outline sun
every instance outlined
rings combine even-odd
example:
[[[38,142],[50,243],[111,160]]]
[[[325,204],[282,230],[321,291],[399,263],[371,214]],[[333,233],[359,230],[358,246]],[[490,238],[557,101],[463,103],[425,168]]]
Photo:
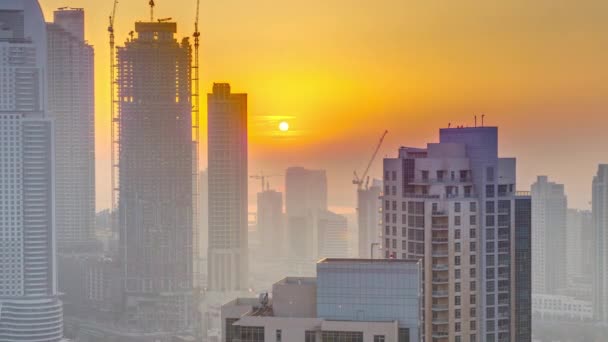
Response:
[[[281,122],[280,122],[278,127],[280,131],[285,132],[287,132],[289,130],[289,126],[288,122],[283,121]]]

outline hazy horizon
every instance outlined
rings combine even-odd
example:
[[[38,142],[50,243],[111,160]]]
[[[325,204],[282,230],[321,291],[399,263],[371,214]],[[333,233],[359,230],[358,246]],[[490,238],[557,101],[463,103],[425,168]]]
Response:
[[[608,71],[604,64],[608,57],[608,24],[603,16],[608,10],[608,3],[601,1],[574,2],[558,1],[465,2],[449,3],[434,1],[422,3],[386,0],[381,7],[373,1],[351,0],[292,2],[228,0],[201,3],[201,93],[209,92],[213,82],[230,82],[235,92],[249,93],[250,173],[283,174],[287,166],[327,169],[330,205],[337,207],[355,207],[355,187],[351,184],[352,170],[363,170],[382,131],[388,129],[389,133],[371,173],[379,177],[383,155],[394,156],[401,145],[422,146],[428,141],[436,141],[437,130],[448,125],[474,125],[474,115],[486,114],[485,124],[500,126],[500,155],[517,157],[519,189],[527,191],[538,175],[548,175],[552,181],[565,184],[570,207],[588,209],[591,196],[591,182],[598,163],[608,162],[604,146],[608,145],[606,103]],[[96,98],[97,210],[109,207],[109,64],[107,27],[112,1],[40,0],[48,22],[52,19],[52,11],[61,6],[84,7],[86,15],[86,38],[95,46]],[[178,0],[170,2],[159,0],[155,11],[157,18],[171,17],[178,22],[178,37],[192,34],[195,1]],[[148,0],[119,2],[116,21],[116,45],[122,45],[135,20],[149,20]],[[202,97],[201,168],[206,166],[206,103]],[[288,121],[292,129],[287,133],[280,133],[277,126],[280,119]],[[253,179],[250,183],[250,202],[254,202],[259,183]],[[282,191],[285,180],[273,177],[270,185]],[[565,135],[581,138],[574,141],[563,139]]]

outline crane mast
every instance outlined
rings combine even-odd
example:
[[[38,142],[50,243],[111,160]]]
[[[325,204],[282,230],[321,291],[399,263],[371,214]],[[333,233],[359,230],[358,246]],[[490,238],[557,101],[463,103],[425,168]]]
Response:
[[[109,24],[108,28],[110,48],[110,96],[111,138],[111,209],[112,211],[116,210],[117,194],[118,189],[117,180],[118,164],[116,158],[117,158],[118,140],[115,134],[119,134],[119,122],[116,116],[115,105],[115,45],[114,24],[118,2],[118,0],[114,0],[112,11],[109,17]]]
[[[200,257],[200,246],[198,230],[200,229],[198,208],[199,198],[199,159],[200,119],[199,70],[199,41],[200,33],[198,28],[200,0],[197,0],[196,4],[194,28],[193,39],[194,37],[194,60],[192,66],[192,137],[193,150],[192,167],[193,191],[193,199],[192,203],[193,207],[192,211],[193,215],[193,248],[195,264],[193,284],[193,291],[195,307],[195,319],[194,326],[195,336],[198,340],[202,340],[202,326],[201,328],[202,315],[200,305],[202,304],[201,287],[199,283]]]

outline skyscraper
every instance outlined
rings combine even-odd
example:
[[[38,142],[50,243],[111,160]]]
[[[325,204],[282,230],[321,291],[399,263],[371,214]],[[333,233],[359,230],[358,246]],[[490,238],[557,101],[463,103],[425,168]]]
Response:
[[[90,251],[94,238],[95,198],[95,152],[94,129],[94,96],[93,47],[84,40],[84,10],[64,8],[54,12],[54,23],[47,24],[48,44],[48,58],[49,114],[54,120],[55,127],[56,209],[57,243],[59,251]]]
[[[247,94],[231,93],[230,84],[214,83],[213,93],[208,94],[208,183],[209,224],[208,267],[208,287],[212,290],[227,291],[248,289],[248,218],[247,147]]]
[[[282,193],[274,190],[265,189],[257,194],[257,229],[261,245],[260,246],[261,254],[267,257],[276,257],[283,256],[286,251],[284,248],[284,225],[283,202]]]
[[[531,190],[532,202],[532,241],[534,253],[532,266],[533,272],[533,289],[535,293],[556,294],[557,290],[565,288],[567,284],[566,279],[566,269],[567,265],[566,252],[567,201],[563,185],[548,181],[548,176],[539,176],[536,183],[532,184]]]
[[[56,273],[54,195],[54,150],[52,121],[47,114],[47,42],[45,22],[38,2],[34,0],[5,0],[0,3],[0,77],[2,83],[0,96],[0,204],[0,340],[9,342],[26,341],[61,341],[63,334],[62,302],[58,299]]]
[[[530,317],[530,290],[529,252],[525,234],[529,234],[529,211],[522,202],[518,204],[515,192],[515,158],[498,158],[498,129],[494,127],[440,129],[440,143],[429,143],[426,148],[400,148],[398,158],[384,158],[383,227],[383,244],[386,258],[423,259],[424,280],[424,326],[422,330],[426,340],[442,341],[531,341],[530,329],[520,329],[516,323]],[[523,272],[514,278],[515,271]]]
[[[595,241],[595,268],[593,276],[593,311],[594,319],[603,322],[608,322],[608,164],[600,164],[592,184],[592,211]]]
[[[287,243],[290,253],[290,258],[297,260],[312,260],[317,257],[314,253],[314,246],[316,243],[313,231],[313,219],[317,217],[319,212],[327,211],[327,180],[325,170],[310,170],[300,167],[291,167],[286,170],[285,183],[286,199],[287,235]]]
[[[120,127],[119,186],[120,257],[123,268],[125,299],[125,314],[130,325],[140,331],[178,331],[190,328],[192,322],[193,250],[193,174],[196,170],[193,160],[191,81],[191,46],[186,38],[179,42],[173,37],[178,26],[173,22],[137,22],[134,27],[136,36],[117,49],[118,101]]]
[[[380,199],[382,191],[382,182],[379,180],[374,180],[369,188],[365,189],[361,189],[357,191],[357,202],[358,242],[358,254],[360,258],[371,258],[371,253],[372,243],[376,244],[380,244],[380,228],[382,201]]]
[[[594,251],[595,244],[591,211],[584,210],[568,209],[567,216],[567,236],[566,240],[567,272],[568,286],[573,287],[580,288],[580,284],[592,284],[593,267],[595,254]]]

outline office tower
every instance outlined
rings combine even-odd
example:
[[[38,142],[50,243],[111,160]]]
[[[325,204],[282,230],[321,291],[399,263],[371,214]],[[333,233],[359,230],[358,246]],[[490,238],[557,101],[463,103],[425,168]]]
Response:
[[[348,257],[348,227],[346,217],[334,213],[330,211],[319,211],[314,218],[313,225],[313,236],[316,236],[313,255],[317,260],[323,258],[344,258]]]
[[[382,203],[380,199],[382,188],[382,182],[379,180],[374,180],[369,188],[365,189],[361,189],[357,191],[357,211],[358,233],[359,240],[358,243],[358,254],[360,258],[371,258],[372,244],[380,244],[380,227]]]
[[[593,179],[592,188],[592,216],[594,229],[595,243],[594,249],[595,253],[595,265],[593,275],[593,315],[595,320],[603,322],[608,322],[608,164],[600,164],[596,174]]]
[[[117,92],[120,128],[119,141],[119,209],[120,241],[119,248],[124,277],[125,315],[128,319],[128,325],[140,332],[161,331],[175,332],[188,329],[192,323],[193,250],[193,174],[196,170],[193,161],[191,82],[191,47],[187,39],[178,42],[174,37],[177,27],[175,22],[136,22],[134,37],[117,49]]]
[[[290,257],[297,260],[312,259],[317,258],[313,253],[315,242],[313,235],[313,225],[314,217],[318,216],[318,212],[327,210],[327,180],[325,170],[310,170],[300,167],[291,167],[286,170],[285,184],[286,198],[286,206],[288,245],[290,252]]]
[[[226,342],[249,341],[318,341],[379,342],[384,341],[401,342],[420,341],[420,291],[421,271],[419,262],[410,260],[329,259],[323,259],[317,263],[317,278],[305,277],[288,277],[274,284],[272,288],[272,296],[262,295],[258,298],[237,298],[221,307],[222,332]]]
[[[531,337],[526,327],[522,330],[515,324],[530,316],[528,303],[530,283],[529,273],[514,277],[514,271],[527,272],[530,261],[526,256],[526,243],[524,235],[529,228],[518,224],[525,224],[529,214],[522,202],[518,208],[515,190],[515,158],[498,158],[498,129],[494,127],[440,129],[440,143],[429,143],[426,148],[400,148],[398,158],[384,158],[383,227],[383,244],[386,258],[419,259],[423,261],[424,312],[422,333],[425,339],[439,342],[448,341],[530,341]],[[519,294],[524,295],[526,299],[520,302]]]
[[[52,122],[47,113],[47,55],[46,28],[42,12],[36,0],[5,0],[0,3],[0,77],[2,84],[0,92],[0,203],[0,340],[9,342],[26,341],[61,341],[63,336],[63,323],[62,304],[58,297],[56,273],[54,203],[54,151]]]
[[[558,289],[566,288],[566,239],[567,201],[563,185],[548,181],[548,176],[539,176],[531,188],[532,204],[532,226],[533,236],[532,240],[534,253],[532,266],[533,270],[533,291],[536,293],[555,294]]]
[[[56,209],[57,244],[59,252],[90,251],[94,240],[95,198],[95,153],[94,130],[94,96],[93,47],[84,40],[84,10],[64,8],[54,12],[54,23],[47,24],[48,44],[48,80],[49,94],[48,98],[49,114],[54,120],[55,131]]]
[[[283,203],[282,193],[274,190],[267,189],[257,194],[257,230],[260,242],[260,253],[267,257],[274,258],[283,256],[286,251],[284,247],[284,226]]]
[[[206,282],[207,272],[207,261],[208,239],[209,230],[208,229],[208,171],[205,169],[199,173],[199,199],[198,203],[199,207],[198,238],[198,255],[199,261],[198,268],[198,273],[200,284],[204,284]]]
[[[227,291],[248,289],[248,215],[247,150],[248,146],[247,133],[247,94],[231,93],[230,84],[216,83],[213,86],[213,93],[208,94],[208,188],[209,222],[208,271],[208,287],[212,290]]]
[[[533,209],[532,200],[530,193],[522,192],[517,192],[515,197],[514,210],[514,228],[515,230],[513,242],[514,246],[514,262],[515,266],[514,275],[514,294],[512,294],[514,300],[513,325],[515,328],[513,341],[531,342],[532,333],[532,289],[531,287],[533,275],[532,268],[532,259],[533,251],[532,246],[533,232],[532,213]]]
[[[595,248],[592,218],[592,212],[584,210],[568,209],[567,216],[567,235],[566,240],[567,274],[568,284],[570,288],[574,287],[579,288],[582,283],[587,284],[591,283],[593,271],[594,247]],[[575,284],[572,284],[574,280]]]

